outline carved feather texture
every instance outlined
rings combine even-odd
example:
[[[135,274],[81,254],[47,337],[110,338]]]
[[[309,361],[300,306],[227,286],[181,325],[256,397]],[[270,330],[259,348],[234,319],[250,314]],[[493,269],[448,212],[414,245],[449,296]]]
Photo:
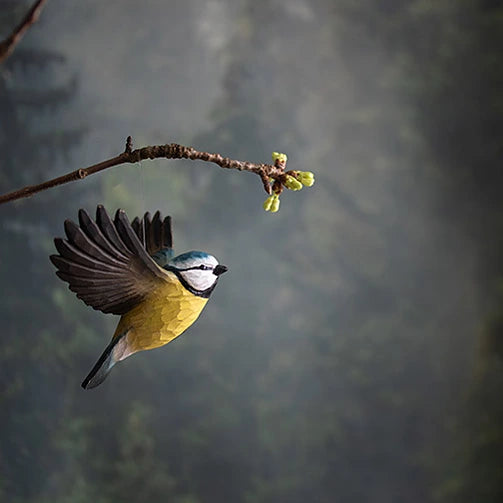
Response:
[[[162,250],[171,250],[173,247],[173,243],[171,221],[171,217],[168,216],[163,219],[159,211],[157,211],[152,220],[149,212],[146,213],[141,221],[137,216],[131,224],[141,243],[143,243],[149,255],[153,255]]]
[[[50,259],[57,269],[57,275],[69,284],[69,288],[83,301],[95,309],[108,313],[125,314],[142,301],[148,293],[168,279],[166,272],[158,266],[151,256],[159,247],[172,246],[171,223],[169,216],[162,223],[158,211],[150,223],[150,217],[147,213],[141,223],[137,217],[131,225],[124,211],[118,210],[113,221],[101,204],[97,209],[95,222],[83,208],[79,212],[79,225],[70,220],[65,221],[65,231],[67,239],[55,238],[55,245],[59,255],[52,255]],[[147,245],[144,244],[144,228]]]

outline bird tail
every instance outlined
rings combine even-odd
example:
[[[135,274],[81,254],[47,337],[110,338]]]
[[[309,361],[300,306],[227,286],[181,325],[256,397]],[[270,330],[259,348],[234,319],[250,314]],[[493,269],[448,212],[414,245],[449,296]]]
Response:
[[[81,384],[82,388],[87,389],[91,389],[100,385],[106,378],[115,364],[120,360],[124,359],[125,347],[127,331],[119,336],[113,338],[100,357],[88,375]]]

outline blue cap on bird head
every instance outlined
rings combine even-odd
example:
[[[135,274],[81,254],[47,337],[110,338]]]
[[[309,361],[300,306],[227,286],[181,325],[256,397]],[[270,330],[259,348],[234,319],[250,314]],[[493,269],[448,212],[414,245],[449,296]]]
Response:
[[[190,267],[208,262],[208,265],[213,264],[213,266],[219,264],[215,257],[205,252],[193,250],[186,252],[175,257],[170,261],[170,265],[180,269]]]

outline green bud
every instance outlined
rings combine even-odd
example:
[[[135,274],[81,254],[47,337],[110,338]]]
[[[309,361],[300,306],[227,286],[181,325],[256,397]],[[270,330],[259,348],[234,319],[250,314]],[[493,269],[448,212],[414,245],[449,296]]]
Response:
[[[287,163],[287,155],[283,153],[273,152],[272,155],[273,162]]]
[[[280,202],[279,197],[277,196],[273,199],[272,204],[270,210],[273,213],[277,212],[279,210]]]
[[[315,180],[314,175],[312,172],[307,172],[299,171],[297,175],[297,179],[305,186],[310,187],[314,184]]]
[[[303,186],[301,182],[294,177],[289,175],[287,175],[285,183],[285,186],[289,189],[295,191],[301,190]]]
[[[278,211],[280,203],[278,194],[273,194],[267,198],[263,204],[263,207],[265,211],[276,212]]]
[[[274,196],[275,195],[271,195],[264,201],[263,206],[264,210],[266,211],[270,211],[271,209],[272,203]]]

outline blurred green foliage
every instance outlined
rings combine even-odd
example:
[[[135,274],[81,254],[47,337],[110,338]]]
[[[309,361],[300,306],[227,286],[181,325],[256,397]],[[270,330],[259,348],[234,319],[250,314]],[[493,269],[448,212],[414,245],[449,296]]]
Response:
[[[255,160],[273,147],[289,153],[290,168],[316,172],[317,182],[313,189],[295,194],[273,219],[261,210],[262,190],[255,177],[184,163],[148,168],[135,166],[103,174],[90,185],[75,184],[0,208],[0,278],[2,282],[0,372],[0,503],[147,502],[332,502],[337,501],[498,502],[503,500],[502,313],[503,242],[502,238],[503,64],[503,9],[499,2],[405,0],[380,2],[314,1],[306,12],[298,1],[287,15],[281,2],[245,0],[225,55],[222,93],[212,113],[210,129],[183,142],[234,158]],[[79,206],[125,207],[131,215],[159,209],[174,216],[176,250],[201,247],[231,266],[201,318],[187,334],[164,349],[133,356],[94,392],[83,392],[78,385],[112,334],[115,320],[88,310],[57,281],[47,257],[66,217],[75,218]],[[82,166],[75,154],[86,136],[63,113],[73,107],[78,115],[76,80],[57,53],[19,48],[0,77],[0,192]],[[309,58],[299,57],[306,42],[313,50]],[[15,19],[1,13],[2,28]]]

